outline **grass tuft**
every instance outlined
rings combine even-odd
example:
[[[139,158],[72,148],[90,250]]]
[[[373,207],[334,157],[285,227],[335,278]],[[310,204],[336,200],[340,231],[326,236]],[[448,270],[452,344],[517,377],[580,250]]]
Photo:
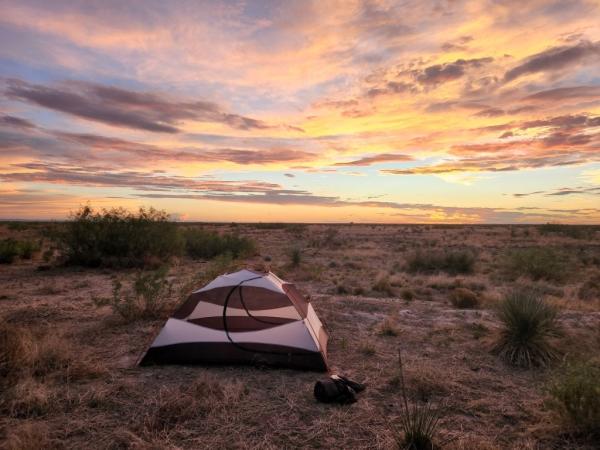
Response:
[[[551,399],[548,403],[550,407],[557,411],[569,426],[578,432],[600,437],[600,366],[596,363],[588,361],[582,361],[564,366],[553,379],[548,388]]]
[[[460,309],[471,309],[479,307],[480,301],[478,295],[474,292],[467,288],[457,287],[452,292],[450,296],[450,300],[453,306]]]
[[[500,304],[497,313],[503,327],[499,338],[492,351],[510,364],[518,367],[529,368],[536,366],[546,366],[556,359],[558,355],[548,338],[558,336],[557,309],[546,303],[538,292],[533,289],[515,289],[508,294]]]
[[[410,405],[408,398],[405,382],[401,353],[399,352],[398,356],[399,370],[397,381],[400,387],[402,395],[400,405],[401,416],[400,417],[399,426],[393,426],[394,435],[394,439],[399,449],[408,450],[432,450],[440,448],[435,443],[436,436],[441,413],[439,409],[433,407],[430,402],[420,403],[414,402]]]
[[[379,326],[378,333],[382,336],[397,336],[400,334],[400,330],[397,326],[394,320],[390,317],[386,317]]]

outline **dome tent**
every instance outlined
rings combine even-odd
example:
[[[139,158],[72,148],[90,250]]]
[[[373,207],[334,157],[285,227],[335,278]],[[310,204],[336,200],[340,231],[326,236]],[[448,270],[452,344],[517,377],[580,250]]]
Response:
[[[192,293],[167,321],[161,331],[140,361],[140,365],[165,364],[251,364],[277,366],[320,371],[327,371],[326,350],[328,335],[309,301],[300,294],[294,285],[280,279],[272,273],[264,273],[248,270],[240,271],[220,276],[202,288]]]

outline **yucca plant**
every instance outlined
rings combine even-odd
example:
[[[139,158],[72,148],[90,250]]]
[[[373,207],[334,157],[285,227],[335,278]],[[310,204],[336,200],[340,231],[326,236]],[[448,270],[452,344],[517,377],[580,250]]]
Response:
[[[557,309],[546,303],[540,293],[532,289],[515,289],[506,296],[499,306],[497,313],[503,327],[499,338],[492,351],[511,365],[526,368],[537,366],[547,366],[558,357],[558,354],[548,339],[559,335],[559,330],[557,322]]]
[[[398,379],[400,386],[402,397],[401,406],[401,418],[398,426],[394,426],[395,441],[399,449],[408,450],[433,450],[439,448],[434,442],[441,413],[440,409],[433,407],[431,403],[415,403],[409,404],[406,388],[401,353],[398,353],[399,373]]]

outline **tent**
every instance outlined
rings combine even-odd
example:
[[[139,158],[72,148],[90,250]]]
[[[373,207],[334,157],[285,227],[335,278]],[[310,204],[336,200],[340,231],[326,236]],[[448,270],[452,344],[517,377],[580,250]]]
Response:
[[[288,367],[307,370],[327,371],[326,350],[328,335],[310,303],[293,285],[282,280],[272,273],[264,273],[248,270],[242,270],[237,272],[219,276],[204,287],[192,293],[168,320],[150,347],[140,360],[140,365],[165,364],[251,364]]]

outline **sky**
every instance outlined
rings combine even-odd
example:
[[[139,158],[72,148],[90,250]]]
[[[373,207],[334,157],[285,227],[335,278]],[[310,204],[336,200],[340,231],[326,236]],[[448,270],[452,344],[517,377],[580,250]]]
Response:
[[[600,223],[600,1],[383,1],[286,0],[226,1],[0,0],[0,219],[63,219],[86,203],[98,208],[150,206],[168,211],[177,220],[263,222],[480,223]]]

